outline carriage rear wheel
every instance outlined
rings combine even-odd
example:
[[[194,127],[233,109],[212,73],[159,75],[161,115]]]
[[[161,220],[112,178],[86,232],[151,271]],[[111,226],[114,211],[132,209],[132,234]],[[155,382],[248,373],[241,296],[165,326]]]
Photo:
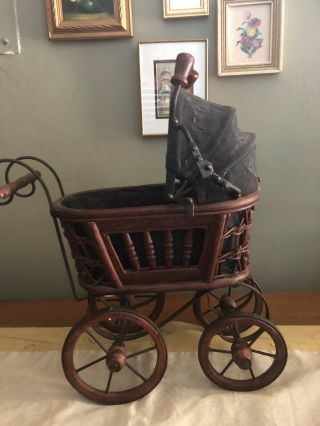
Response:
[[[111,295],[96,298],[92,297],[88,299],[88,312],[90,315],[95,313],[102,309],[124,307],[145,315],[153,321],[157,320],[162,312],[165,301],[165,293],[146,293],[144,294],[127,295],[123,296]],[[114,338],[119,331],[119,325],[115,322],[109,321],[94,325],[95,331],[102,336],[109,338]],[[146,333],[137,325],[132,324],[130,329],[127,329],[126,340],[136,339]]]
[[[223,388],[234,391],[252,391],[266,386],[273,382],[281,373],[286,365],[287,357],[287,350],[285,342],[279,330],[268,320],[253,314],[234,313],[217,320],[209,325],[204,331],[199,342],[198,356],[201,367],[208,378],[214,383]],[[246,333],[239,330],[249,323],[256,328],[255,337],[247,340]],[[227,342],[222,334],[226,328],[233,329],[232,342]]]
[[[203,327],[207,327],[210,323],[232,312],[240,312],[257,314],[269,319],[269,309],[267,304],[262,295],[261,289],[251,276],[244,282],[236,286],[231,286],[207,291],[201,294],[198,293],[200,297],[194,302],[193,307],[194,315],[198,321]],[[227,338],[231,335],[230,330],[226,329],[223,335]],[[250,325],[242,324],[243,329],[248,329]]]
[[[167,363],[167,352],[165,343],[158,328],[145,316],[124,308],[103,310],[81,320],[71,329],[65,341],[62,352],[62,362],[65,375],[70,384],[80,393],[92,401],[103,404],[121,404],[131,402],[143,397],[157,386],[165,372]],[[95,326],[109,321],[113,322],[117,321],[119,331],[111,340],[95,332]],[[125,341],[126,334],[130,327],[138,327],[144,331],[145,337],[132,341]]]

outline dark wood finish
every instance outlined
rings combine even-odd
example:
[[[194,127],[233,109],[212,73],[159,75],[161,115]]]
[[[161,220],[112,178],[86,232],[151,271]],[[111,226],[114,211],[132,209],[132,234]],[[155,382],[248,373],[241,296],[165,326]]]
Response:
[[[15,181],[9,183],[1,187],[0,188],[0,199],[5,199],[10,197],[10,196],[15,194],[18,190],[23,188],[29,184],[35,182],[41,175],[39,171],[35,171],[35,173],[29,173],[19,178]]]
[[[165,230],[164,235],[164,242],[165,258],[165,262],[167,267],[169,268],[173,266],[174,251],[173,250],[173,242],[172,231],[170,230]]]
[[[250,270],[248,251],[249,231],[251,224],[252,210],[259,197],[258,192],[236,200],[196,206],[194,216],[187,214],[185,207],[171,204],[116,208],[86,209],[66,207],[62,204],[71,203],[73,199],[84,200],[84,205],[91,204],[92,208],[98,203],[105,203],[109,199],[116,206],[126,201],[125,188],[120,190],[108,190],[90,191],[74,196],[72,195],[54,203],[53,215],[60,218],[70,245],[79,275],[79,283],[89,294],[96,295],[143,292],[150,291],[151,284],[154,292],[169,291],[196,290],[205,289],[205,283],[209,284],[208,288],[237,284],[249,276]],[[152,186],[130,188],[129,196],[133,191],[140,201],[144,192],[152,196]],[[203,231],[201,242],[197,247],[198,258],[192,258],[192,251],[198,229]],[[79,234],[79,227],[88,228],[91,241]],[[96,247],[100,264],[93,254],[88,253],[88,245]],[[122,198],[118,200],[114,193],[120,193]],[[156,186],[155,192],[159,193],[161,186]],[[151,233],[158,239],[154,242]],[[143,263],[145,258],[148,262],[147,266]],[[224,242],[235,241],[231,245]],[[185,241],[178,242],[183,236]],[[160,263],[163,256],[165,263]],[[163,255],[160,253],[162,244]],[[101,274],[104,269],[105,277]]]
[[[182,266],[189,266],[190,261],[191,257],[193,241],[193,229],[190,229],[186,231],[186,232],[184,240],[184,246],[182,258]]]
[[[193,306],[193,309],[195,317],[202,326],[205,327],[224,314],[235,310],[250,313],[261,315],[268,318],[268,310],[266,306],[263,297],[260,297],[260,289],[257,284],[253,279],[250,278],[243,283],[247,286],[240,285],[236,287],[229,287],[216,290],[212,290],[203,294],[200,298],[197,299]]]
[[[71,326],[77,321],[84,316],[87,310],[87,301],[77,302],[72,299],[53,299],[49,300],[18,300],[0,301],[0,327],[56,327]],[[274,292],[264,294],[270,308],[271,316],[272,321],[276,324],[287,325],[320,325],[320,291],[310,291],[306,292]],[[190,298],[189,294],[180,293],[178,294],[167,294],[165,304],[160,319],[167,316]],[[184,321],[196,324],[197,322],[195,318],[191,306],[176,319],[180,321]],[[142,307],[141,312],[147,313],[148,307]]]
[[[155,251],[153,241],[150,232],[144,232],[143,234],[145,247],[147,259],[151,268],[154,269],[156,268],[156,262]]]
[[[162,313],[165,301],[165,293],[149,293],[149,294],[126,296],[119,297],[115,296],[109,296],[98,298],[90,298],[88,305],[88,313],[92,314],[96,313],[100,310],[108,308],[116,309],[120,307],[126,307],[131,309],[138,313],[141,313],[147,316],[151,321],[156,321]],[[96,332],[102,336],[109,338],[116,338],[115,333],[119,333],[119,324],[112,324],[108,323],[100,323],[95,329]],[[141,328],[132,328],[127,331],[127,340],[131,340],[141,336]]]
[[[221,253],[222,247],[224,240],[223,236],[227,232],[225,231],[228,215],[221,215],[216,223],[212,224],[209,234],[213,240],[206,242],[211,245],[212,249],[208,254],[208,258],[206,261],[206,273],[205,277],[207,282],[211,282],[213,281],[217,271],[217,264],[218,258]]]
[[[165,216],[166,218],[179,217],[179,219],[189,218],[186,214],[186,210],[184,206],[177,204],[165,204],[149,205],[141,207],[111,208],[85,209],[66,207],[63,203],[65,197],[54,202],[54,206],[53,215],[62,219],[84,222],[91,219],[95,219],[105,221],[121,221],[124,230],[129,232],[130,228],[125,227],[125,223],[130,219],[136,218],[150,217],[154,220],[154,216]],[[239,199],[194,206],[195,215],[209,213],[216,215],[236,212],[240,210],[244,210],[257,202],[259,198],[259,193],[252,193]],[[104,189],[103,192],[106,197],[109,193],[126,189],[125,187]],[[82,192],[77,194],[85,196],[93,194],[101,193],[102,189]],[[147,185],[150,190],[159,188],[159,185]],[[76,194],[72,194],[66,198],[74,196]]]
[[[176,61],[174,75],[172,78],[172,84],[179,84],[186,89],[190,87],[197,78],[196,73],[192,73],[193,69],[194,62],[195,62],[194,58],[191,54],[185,53],[181,53],[177,56]]]
[[[70,384],[80,393],[92,401],[101,404],[122,404],[134,401],[143,397],[156,387],[165,373],[167,362],[167,352],[165,343],[158,328],[146,317],[140,314],[119,308],[118,310],[104,310],[90,317],[86,317],[79,321],[70,331],[65,341],[62,352],[62,362],[65,375]],[[74,352],[77,348],[77,343],[81,336],[86,334],[90,336],[104,355],[94,360],[91,359],[79,366],[74,364]],[[135,353],[126,354],[124,342],[125,329],[132,327],[141,328],[150,338],[151,342],[147,342],[147,346]],[[106,384],[102,387],[95,387],[79,376],[79,372],[89,368],[93,369],[97,367],[105,368]],[[110,341],[99,335],[95,336],[92,331],[98,325],[106,322],[121,323],[120,331],[115,338],[113,343],[110,347]],[[128,380],[129,388],[124,390],[113,389],[109,382],[117,381],[117,373],[121,370],[127,370],[130,374],[134,373],[140,380],[139,384],[131,388]],[[150,351],[156,352],[156,361],[152,372],[145,373],[142,369],[144,364],[140,362],[138,371],[130,364],[133,357],[139,357]]]
[[[237,313],[228,315],[214,322],[205,329],[200,339],[198,352],[200,365],[206,375],[212,382],[225,389],[233,391],[252,391],[265,387],[274,381],[282,372],[285,367],[287,360],[287,350],[285,342],[279,330],[269,321],[260,317],[250,314]],[[242,334],[239,329],[246,329],[248,322],[252,327],[257,328],[257,332],[252,334],[252,339],[248,341],[246,335],[246,341],[242,341]],[[262,373],[260,369],[255,369],[255,361],[262,356],[267,357],[271,362]],[[227,346],[226,341],[223,336],[226,329],[233,329],[234,333]],[[242,370],[248,370],[246,376],[238,376],[234,370],[231,372],[231,366],[236,366]],[[218,366],[217,355],[222,353],[224,354],[224,367]],[[265,345],[259,346],[259,342],[260,336],[262,340],[269,338],[267,349],[265,349]],[[222,350],[219,344],[219,340],[223,341],[226,348]]]
[[[114,267],[107,249],[104,243],[101,235],[96,223],[92,222],[88,222],[88,227],[91,232],[92,238],[96,243],[98,251],[102,260],[110,274],[113,281],[117,288],[119,288],[124,287]],[[82,272],[82,267],[81,270]]]
[[[135,250],[135,247],[129,233],[123,233],[122,235],[124,243],[124,246],[131,264],[134,270],[136,271],[140,271],[141,267],[140,266],[139,259]]]

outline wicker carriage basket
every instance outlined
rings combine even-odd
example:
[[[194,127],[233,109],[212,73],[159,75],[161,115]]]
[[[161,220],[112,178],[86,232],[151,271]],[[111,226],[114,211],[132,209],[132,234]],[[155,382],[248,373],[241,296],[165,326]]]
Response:
[[[70,246],[79,275],[79,283],[92,294],[101,295],[106,293],[142,292],[150,289],[151,284],[154,291],[176,291],[182,288],[202,289],[206,286],[233,285],[244,281],[250,275],[249,252],[250,231],[253,209],[258,200],[258,193],[251,194],[240,199],[196,206],[193,216],[187,214],[184,206],[165,203],[163,199],[164,185],[148,185],[142,186],[89,191],[70,195],[56,201],[53,205],[52,214],[60,219]]]

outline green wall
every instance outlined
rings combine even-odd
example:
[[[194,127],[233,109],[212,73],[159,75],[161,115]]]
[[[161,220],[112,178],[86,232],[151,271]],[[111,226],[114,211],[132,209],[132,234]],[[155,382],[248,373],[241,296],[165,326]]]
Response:
[[[43,0],[17,0],[22,44],[22,55],[8,57],[0,55],[0,131],[0,157],[12,157],[29,154],[41,157],[53,165],[61,176],[68,193],[91,188],[160,182],[164,180],[164,162],[166,142],[164,137],[141,137],[140,98],[137,41],[172,40],[199,38],[209,38],[209,99],[218,103],[233,105],[238,109],[239,128],[257,133],[258,168],[262,181],[262,199],[256,212],[251,252],[254,274],[265,290],[308,290],[320,288],[320,200],[318,188],[320,181],[319,101],[320,97],[320,56],[318,38],[318,18],[320,14],[320,1],[287,0],[285,15],[284,72],[274,75],[248,76],[218,78],[216,74],[216,0],[210,1],[210,17],[166,22],[162,17],[162,2],[158,0],[132,0],[134,32],[133,39],[72,42],[48,42]],[[40,191],[32,199],[22,200],[18,199],[10,206],[0,209],[0,265],[1,277],[0,298],[7,299],[69,297],[70,293],[56,239],[44,198]]]

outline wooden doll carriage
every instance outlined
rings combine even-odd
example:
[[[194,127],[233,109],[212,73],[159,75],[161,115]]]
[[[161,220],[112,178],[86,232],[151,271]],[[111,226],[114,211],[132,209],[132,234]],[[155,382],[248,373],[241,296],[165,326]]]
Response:
[[[74,297],[79,301],[64,244],[60,225],[68,241],[78,274],[78,282],[87,294],[88,310],[84,318],[72,327],[65,341],[62,352],[62,363],[66,378],[76,390],[94,402],[105,404],[121,404],[139,399],[156,387],[165,373],[167,364],[167,349],[160,328],[192,305],[196,319],[204,327],[198,350],[200,364],[207,377],[216,384],[228,390],[247,391],[259,389],[271,383],[280,375],[286,364],[287,356],[286,344],[278,329],[270,322],[268,306],[259,287],[250,274],[249,245],[253,211],[259,197],[258,187],[248,179],[248,160],[252,165],[252,155],[236,155],[236,159],[242,158],[246,175],[241,180],[250,184],[239,189],[242,166],[229,167],[224,160],[226,154],[217,162],[203,158],[196,127],[182,123],[187,110],[183,102],[189,103],[193,111],[200,111],[205,102],[184,92],[196,81],[197,73],[193,69],[193,58],[187,54],[180,54],[177,58],[170,108],[166,184],[94,190],[65,196],[61,181],[52,167],[42,160],[31,156],[0,160],[6,167],[5,176],[6,184],[0,190],[1,205],[7,205],[16,196],[33,196],[36,181],[45,190]],[[190,299],[165,319],[162,314],[165,296],[169,292],[190,292]],[[39,172],[29,165],[30,161],[43,165],[55,176],[62,197],[53,203],[49,190]],[[228,129],[228,138],[235,146],[232,135],[239,140],[242,150],[252,144],[252,136]],[[27,175],[10,183],[10,170],[18,165],[30,171]],[[30,185],[29,193],[21,193],[20,188]],[[225,170],[215,171],[223,161]],[[210,115],[213,104],[207,103]],[[235,120],[227,118],[234,128]],[[225,176],[231,177],[233,184]]]

